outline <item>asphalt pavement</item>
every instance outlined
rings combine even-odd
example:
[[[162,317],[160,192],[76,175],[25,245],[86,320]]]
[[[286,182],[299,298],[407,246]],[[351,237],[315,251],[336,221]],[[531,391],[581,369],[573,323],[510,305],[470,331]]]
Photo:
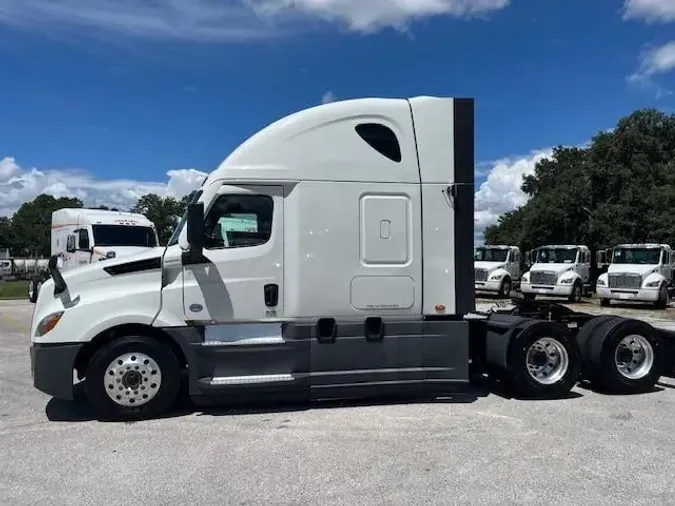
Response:
[[[441,505],[464,504],[657,505],[675,504],[675,438],[675,382],[665,379],[654,392],[637,396],[605,396],[577,386],[569,399],[553,401],[519,401],[495,394],[471,396],[445,401],[371,405],[360,403],[305,409],[232,411],[191,409],[188,404],[168,418],[134,423],[103,423],[93,420],[84,400],[73,403],[53,400],[31,387],[28,327],[33,305],[0,301],[0,505],[185,505]]]

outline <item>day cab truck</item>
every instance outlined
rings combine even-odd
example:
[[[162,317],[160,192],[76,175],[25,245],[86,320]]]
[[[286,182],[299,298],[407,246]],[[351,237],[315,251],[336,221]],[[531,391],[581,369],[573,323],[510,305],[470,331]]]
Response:
[[[59,258],[60,270],[67,271],[82,265],[118,257],[123,257],[154,248],[158,245],[158,238],[154,223],[142,214],[123,211],[85,208],[62,208],[52,212],[51,227],[51,255]],[[41,288],[50,275],[48,271],[35,273],[28,281],[28,297],[30,302],[35,302]]]
[[[554,398],[566,395],[582,376],[617,393],[647,392],[662,374],[668,353],[665,334],[644,322],[618,317],[593,317],[523,300],[512,310],[476,313],[473,282],[474,196],[474,101],[466,98],[415,97],[410,99],[364,98],[324,104],[293,113],[263,128],[236,148],[202,183],[166,246],[90,264],[60,273],[56,257],[50,258],[51,279],[45,282],[35,305],[30,332],[33,386],[55,398],[74,399],[74,382],[79,380],[98,418],[112,420],[157,417],[172,406],[184,379],[190,397],[197,406],[243,401],[296,402],[408,395],[443,395],[473,389],[487,377],[506,383],[518,397]]]
[[[650,243],[648,244],[622,244],[614,247],[610,264],[607,271],[598,277],[596,285],[596,292],[603,306],[609,306],[612,300],[619,301],[650,302],[658,309],[665,309],[672,294],[675,266],[675,253],[669,245],[663,244]]]
[[[521,278],[520,289],[525,299],[534,300],[538,294],[550,297],[562,297],[573,303],[580,303],[584,294],[589,294],[591,286],[591,253],[588,247],[584,245],[546,245],[532,250],[533,262],[529,269]]]
[[[520,250],[517,246],[509,245],[483,245],[475,249],[474,258],[474,285],[476,292],[484,292],[496,294],[500,297],[509,297],[513,289],[519,289],[521,274],[521,255]]]

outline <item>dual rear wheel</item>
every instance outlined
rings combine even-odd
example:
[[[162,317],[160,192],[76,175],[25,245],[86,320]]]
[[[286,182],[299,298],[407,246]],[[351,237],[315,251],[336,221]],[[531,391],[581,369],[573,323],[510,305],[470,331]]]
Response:
[[[586,378],[597,390],[619,394],[636,394],[650,391],[663,373],[664,361],[664,351],[659,332],[646,322],[611,316],[595,317],[585,324],[574,339],[564,326],[553,322],[539,321],[529,321],[520,325],[520,332],[514,333],[508,354],[508,379],[513,389],[518,395],[529,398],[557,398],[567,395],[571,389],[580,379]]]

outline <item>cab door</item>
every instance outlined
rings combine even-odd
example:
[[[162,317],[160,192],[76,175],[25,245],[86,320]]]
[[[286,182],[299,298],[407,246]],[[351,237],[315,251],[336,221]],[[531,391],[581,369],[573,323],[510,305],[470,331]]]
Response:
[[[251,322],[280,318],[283,314],[283,254],[284,190],[282,186],[222,185],[210,208],[205,210],[203,262],[196,264],[188,264],[183,266],[183,306],[186,320],[211,324],[222,323]]]

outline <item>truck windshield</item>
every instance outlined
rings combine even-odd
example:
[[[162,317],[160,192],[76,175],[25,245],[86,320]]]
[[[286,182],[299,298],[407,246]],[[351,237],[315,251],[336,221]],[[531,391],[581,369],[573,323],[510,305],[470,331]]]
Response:
[[[154,230],[150,227],[119,225],[92,225],[95,246],[122,246],[154,247],[157,245]]]
[[[505,262],[507,258],[508,253],[508,249],[488,248],[476,248],[474,259],[477,261],[496,262]]]
[[[542,248],[537,251],[536,262],[539,263],[573,263],[576,261],[578,249],[576,248]]]
[[[661,248],[618,248],[614,250],[612,263],[617,264],[650,264],[654,265],[659,264],[661,252]]]

